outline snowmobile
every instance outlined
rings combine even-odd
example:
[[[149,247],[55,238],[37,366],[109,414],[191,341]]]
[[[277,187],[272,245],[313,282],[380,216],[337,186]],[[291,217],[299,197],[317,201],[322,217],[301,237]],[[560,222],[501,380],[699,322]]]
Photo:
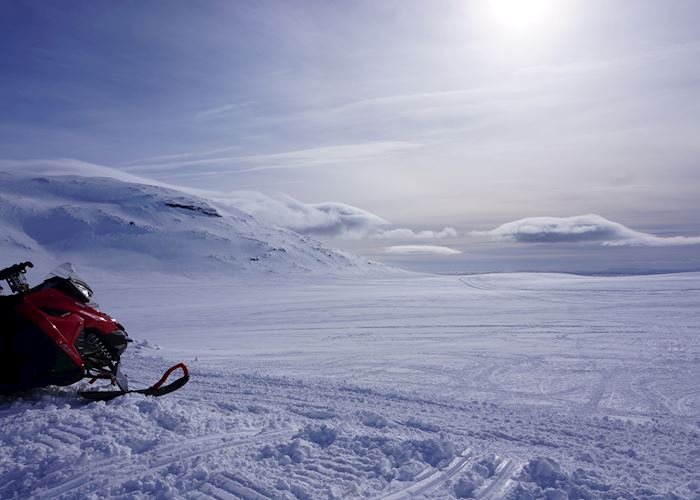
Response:
[[[120,368],[120,359],[131,340],[122,325],[106,314],[99,311],[91,300],[93,293],[88,284],[77,275],[69,263],[59,266],[40,284],[30,289],[24,274],[34,265],[30,262],[23,262],[0,270],[0,282],[6,281],[13,294],[4,296],[0,285],[0,393],[10,393],[54,385],[67,386],[88,377],[92,384],[99,379],[109,380],[117,389],[80,391],[80,395],[92,401],[108,400],[130,393],[139,393],[154,396],[161,396],[177,390],[187,383],[189,375],[186,365],[180,363],[169,368],[157,383],[145,389],[129,390],[127,378]],[[169,384],[165,384],[172,373],[178,369],[182,370],[182,376]]]

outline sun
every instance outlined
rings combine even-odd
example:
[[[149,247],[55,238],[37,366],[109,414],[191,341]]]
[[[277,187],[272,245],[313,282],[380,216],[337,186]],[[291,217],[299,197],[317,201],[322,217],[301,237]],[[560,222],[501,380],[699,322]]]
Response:
[[[517,30],[533,29],[545,23],[549,18],[555,2],[555,0],[487,0],[492,15],[497,22]]]

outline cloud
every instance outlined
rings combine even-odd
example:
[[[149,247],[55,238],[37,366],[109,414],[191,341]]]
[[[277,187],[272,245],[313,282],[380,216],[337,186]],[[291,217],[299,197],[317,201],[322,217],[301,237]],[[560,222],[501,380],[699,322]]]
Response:
[[[386,228],[391,222],[370,212],[348,204],[338,202],[304,203],[284,194],[280,194],[273,196],[254,191],[238,191],[214,198],[217,202],[237,208],[258,218],[293,230],[300,233],[324,237],[364,238],[377,239],[439,239],[458,236],[457,230],[448,226],[440,231],[426,230],[415,231],[405,228]]]
[[[401,228],[386,230],[380,230],[372,233],[368,236],[373,239],[387,239],[391,238],[396,239],[440,239],[450,237],[457,237],[458,235],[457,231],[451,227],[446,227],[439,231],[428,230],[414,231],[410,229]]]
[[[202,151],[190,152],[177,154],[163,155],[138,159],[122,163],[116,166],[124,168],[126,167],[154,165],[159,166],[165,162],[197,160],[205,159],[214,155],[219,155],[222,153],[229,153],[233,151],[240,150],[241,146],[236,145]]]
[[[135,160],[123,165],[126,169],[141,172],[170,171],[191,167],[205,165],[212,167],[220,166],[222,172],[233,173],[244,173],[280,169],[296,169],[370,161],[385,156],[423,147],[427,144],[405,141],[369,141],[358,143],[333,145],[265,154],[249,155],[212,155],[216,150],[199,155],[195,153],[162,157],[163,161],[157,159]],[[224,152],[230,148],[221,148],[218,150]]]
[[[246,101],[242,102],[236,103],[231,103],[203,110],[197,113],[196,116],[197,119],[202,119],[211,118],[227,114],[232,111],[253,105],[256,102],[252,101]]]
[[[279,153],[256,155],[238,158],[239,160],[251,166],[240,172],[274,169],[300,168],[332,164],[336,164],[371,160],[375,157],[423,147],[424,144],[401,141],[369,141],[361,143],[334,145]]]
[[[375,230],[379,226],[390,224],[386,220],[362,209],[342,203],[334,202],[311,204],[301,202],[291,197],[282,194],[271,196],[255,191],[237,191],[215,198],[219,203],[231,205],[258,218],[293,230],[302,233],[328,237],[349,236],[362,237]]]
[[[524,243],[599,243],[606,246],[645,246],[656,247],[690,245],[700,244],[700,236],[693,237],[681,236],[664,237],[633,230],[619,223],[614,222],[595,214],[589,214],[580,216],[566,217],[537,217],[525,218],[504,224],[490,231],[470,233],[476,235],[487,235],[497,240],[506,240]]]
[[[232,207],[243,211],[257,218],[292,230],[300,233],[323,237],[389,239],[405,240],[414,239],[439,239],[458,236],[455,229],[447,227],[439,231],[425,230],[416,231],[405,228],[392,228],[389,221],[363,209],[341,202],[305,203],[283,194],[269,195],[254,191],[237,191],[226,193],[183,187],[136,176],[113,168],[72,159],[42,160],[0,160],[0,170],[6,170],[27,175],[73,175],[95,177],[109,177],[128,182],[157,185],[182,191],[211,199],[224,207]]]
[[[383,252],[397,255],[457,255],[462,253],[461,251],[444,246],[424,245],[400,245],[398,246],[393,246],[385,248]]]
[[[19,175],[43,175],[48,176],[69,175],[93,177],[107,177],[116,179],[124,182],[145,183],[164,185],[164,184],[118,170],[110,167],[68,158],[61,158],[57,159],[41,159],[19,160],[0,159],[0,170],[9,171]]]

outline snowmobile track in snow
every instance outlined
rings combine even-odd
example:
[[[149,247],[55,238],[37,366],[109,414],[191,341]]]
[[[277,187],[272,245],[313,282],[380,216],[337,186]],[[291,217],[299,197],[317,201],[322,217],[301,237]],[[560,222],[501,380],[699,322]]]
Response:
[[[461,472],[474,462],[477,457],[469,450],[465,450],[460,457],[454,459],[450,465],[445,469],[436,471],[426,477],[421,478],[404,488],[379,497],[378,498],[385,500],[396,500],[417,497],[435,488]]]
[[[38,492],[41,498],[54,498],[74,491],[91,483],[102,482],[105,488],[124,478],[136,478],[155,471],[179,461],[194,457],[205,455],[220,450],[240,447],[248,445],[268,442],[276,438],[289,437],[295,433],[296,429],[282,429],[254,434],[238,433],[228,433],[202,437],[170,444],[157,448],[145,453],[121,459],[107,459],[100,462],[88,473],[81,473],[47,489]]]
[[[505,498],[514,484],[513,477],[518,474],[524,463],[511,459],[504,459],[499,465],[494,476],[489,483],[476,491],[475,498],[493,500]]]
[[[453,460],[447,468],[433,472],[425,477],[420,477],[415,481],[403,488],[378,497],[383,500],[394,500],[418,498],[444,484],[454,478],[474,464],[479,457],[469,450],[465,450],[460,456]],[[494,500],[504,498],[508,494],[514,483],[513,478],[520,470],[523,464],[519,461],[512,459],[503,459],[497,468],[493,477],[476,491],[473,498]]]

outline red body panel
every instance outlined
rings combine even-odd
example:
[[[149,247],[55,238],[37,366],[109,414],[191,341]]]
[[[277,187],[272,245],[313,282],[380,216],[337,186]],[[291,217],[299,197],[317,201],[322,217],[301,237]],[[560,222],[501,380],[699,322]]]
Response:
[[[23,298],[17,309],[21,314],[41,328],[69,357],[77,366],[84,367],[83,362],[75,346],[76,339],[83,329],[94,329],[105,335],[121,328],[119,325],[109,316],[54,289],[46,289],[33,292]],[[60,311],[68,313],[59,317],[48,313],[43,310]]]

